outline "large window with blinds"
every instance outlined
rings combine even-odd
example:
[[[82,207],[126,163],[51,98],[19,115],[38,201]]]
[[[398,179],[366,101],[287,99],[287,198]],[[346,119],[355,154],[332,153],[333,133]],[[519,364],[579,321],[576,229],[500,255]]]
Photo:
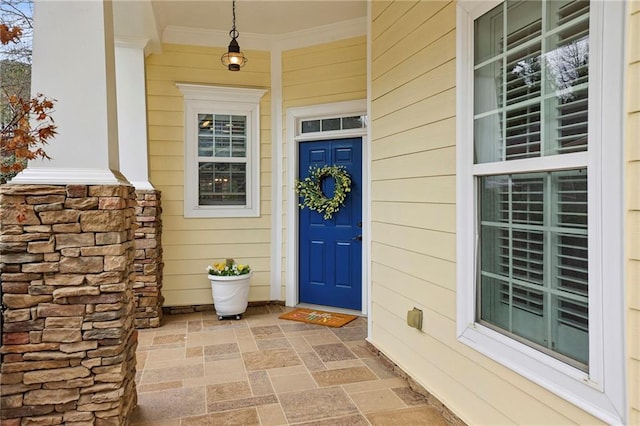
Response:
[[[535,1],[507,1],[474,21],[474,143],[475,163],[491,164],[526,159],[530,160],[517,173],[485,175],[478,178],[478,214],[480,246],[478,268],[478,321],[552,355],[565,359],[581,369],[588,370],[588,261],[587,156],[577,154],[588,150],[589,42],[589,0],[543,2]],[[572,169],[558,171],[542,171],[547,156],[572,156]]]
[[[177,84],[184,95],[185,155],[185,180],[184,217],[259,217],[259,171],[260,147],[259,103],[266,90],[258,89],[234,88],[184,84]]]
[[[605,421],[619,424],[624,403],[624,346],[620,327],[624,303],[622,235],[622,181],[623,53],[624,5],[620,2],[577,0],[480,2],[459,0],[457,30],[457,267],[458,295],[457,328],[459,340],[546,388],[564,396]]]

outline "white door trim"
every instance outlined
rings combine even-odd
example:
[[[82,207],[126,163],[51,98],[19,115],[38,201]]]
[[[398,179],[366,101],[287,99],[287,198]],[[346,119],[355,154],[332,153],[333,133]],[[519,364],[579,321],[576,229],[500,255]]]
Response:
[[[369,163],[368,135],[366,128],[323,133],[315,133],[311,136],[297,134],[298,124],[302,119],[323,116],[352,115],[359,115],[366,116],[367,106],[366,100],[351,101],[323,104],[304,107],[288,108],[286,115],[286,154],[287,158],[286,197],[286,295],[285,302],[287,306],[294,306],[299,303],[298,278],[299,253],[298,248],[298,197],[294,190],[298,167],[298,144],[303,141],[333,139],[356,137],[362,138],[362,219],[363,223],[362,258],[362,314],[367,315],[370,290],[370,235],[365,231],[369,229],[368,224],[370,220],[370,195],[368,182],[370,178]]]

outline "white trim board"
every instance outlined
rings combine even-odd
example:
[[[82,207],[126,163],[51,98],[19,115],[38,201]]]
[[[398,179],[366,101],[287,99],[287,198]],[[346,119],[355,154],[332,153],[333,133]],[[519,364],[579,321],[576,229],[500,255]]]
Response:
[[[286,191],[287,196],[286,209],[287,243],[286,258],[286,297],[285,302],[287,306],[295,306],[299,303],[298,284],[298,198],[294,189],[298,166],[298,143],[307,140],[314,140],[333,139],[345,137],[362,137],[362,180],[369,179],[369,165],[368,132],[367,128],[324,134],[315,134],[311,137],[299,137],[296,130],[298,122],[306,118],[314,118],[320,116],[352,114],[357,115],[366,115],[367,100],[356,100],[287,109],[286,117],[286,145],[287,164]],[[362,243],[362,315],[368,315],[370,287],[369,281],[370,271],[370,261],[369,248],[371,239],[369,233],[364,232]],[[363,187],[362,201],[363,223],[363,232],[368,228],[368,219],[370,215],[370,191],[368,185]]]

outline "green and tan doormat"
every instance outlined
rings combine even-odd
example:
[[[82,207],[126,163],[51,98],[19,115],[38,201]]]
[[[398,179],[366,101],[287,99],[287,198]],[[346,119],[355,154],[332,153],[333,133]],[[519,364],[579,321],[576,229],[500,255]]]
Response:
[[[279,318],[327,326],[332,327],[341,327],[357,318],[357,316],[317,310],[302,308],[298,308],[279,316]]]

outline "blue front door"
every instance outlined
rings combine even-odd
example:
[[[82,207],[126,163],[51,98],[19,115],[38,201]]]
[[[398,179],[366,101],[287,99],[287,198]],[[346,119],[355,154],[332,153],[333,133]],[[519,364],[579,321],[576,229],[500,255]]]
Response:
[[[330,219],[325,220],[322,214],[305,208],[299,211],[299,302],[358,310],[362,307],[362,138],[350,138],[324,141],[302,142],[299,146],[299,165],[298,176],[301,180],[308,176],[310,166],[338,165],[344,166],[352,179],[351,191],[347,195],[344,206]],[[323,191],[328,197],[332,197],[335,181],[331,178],[327,178],[322,181]]]

